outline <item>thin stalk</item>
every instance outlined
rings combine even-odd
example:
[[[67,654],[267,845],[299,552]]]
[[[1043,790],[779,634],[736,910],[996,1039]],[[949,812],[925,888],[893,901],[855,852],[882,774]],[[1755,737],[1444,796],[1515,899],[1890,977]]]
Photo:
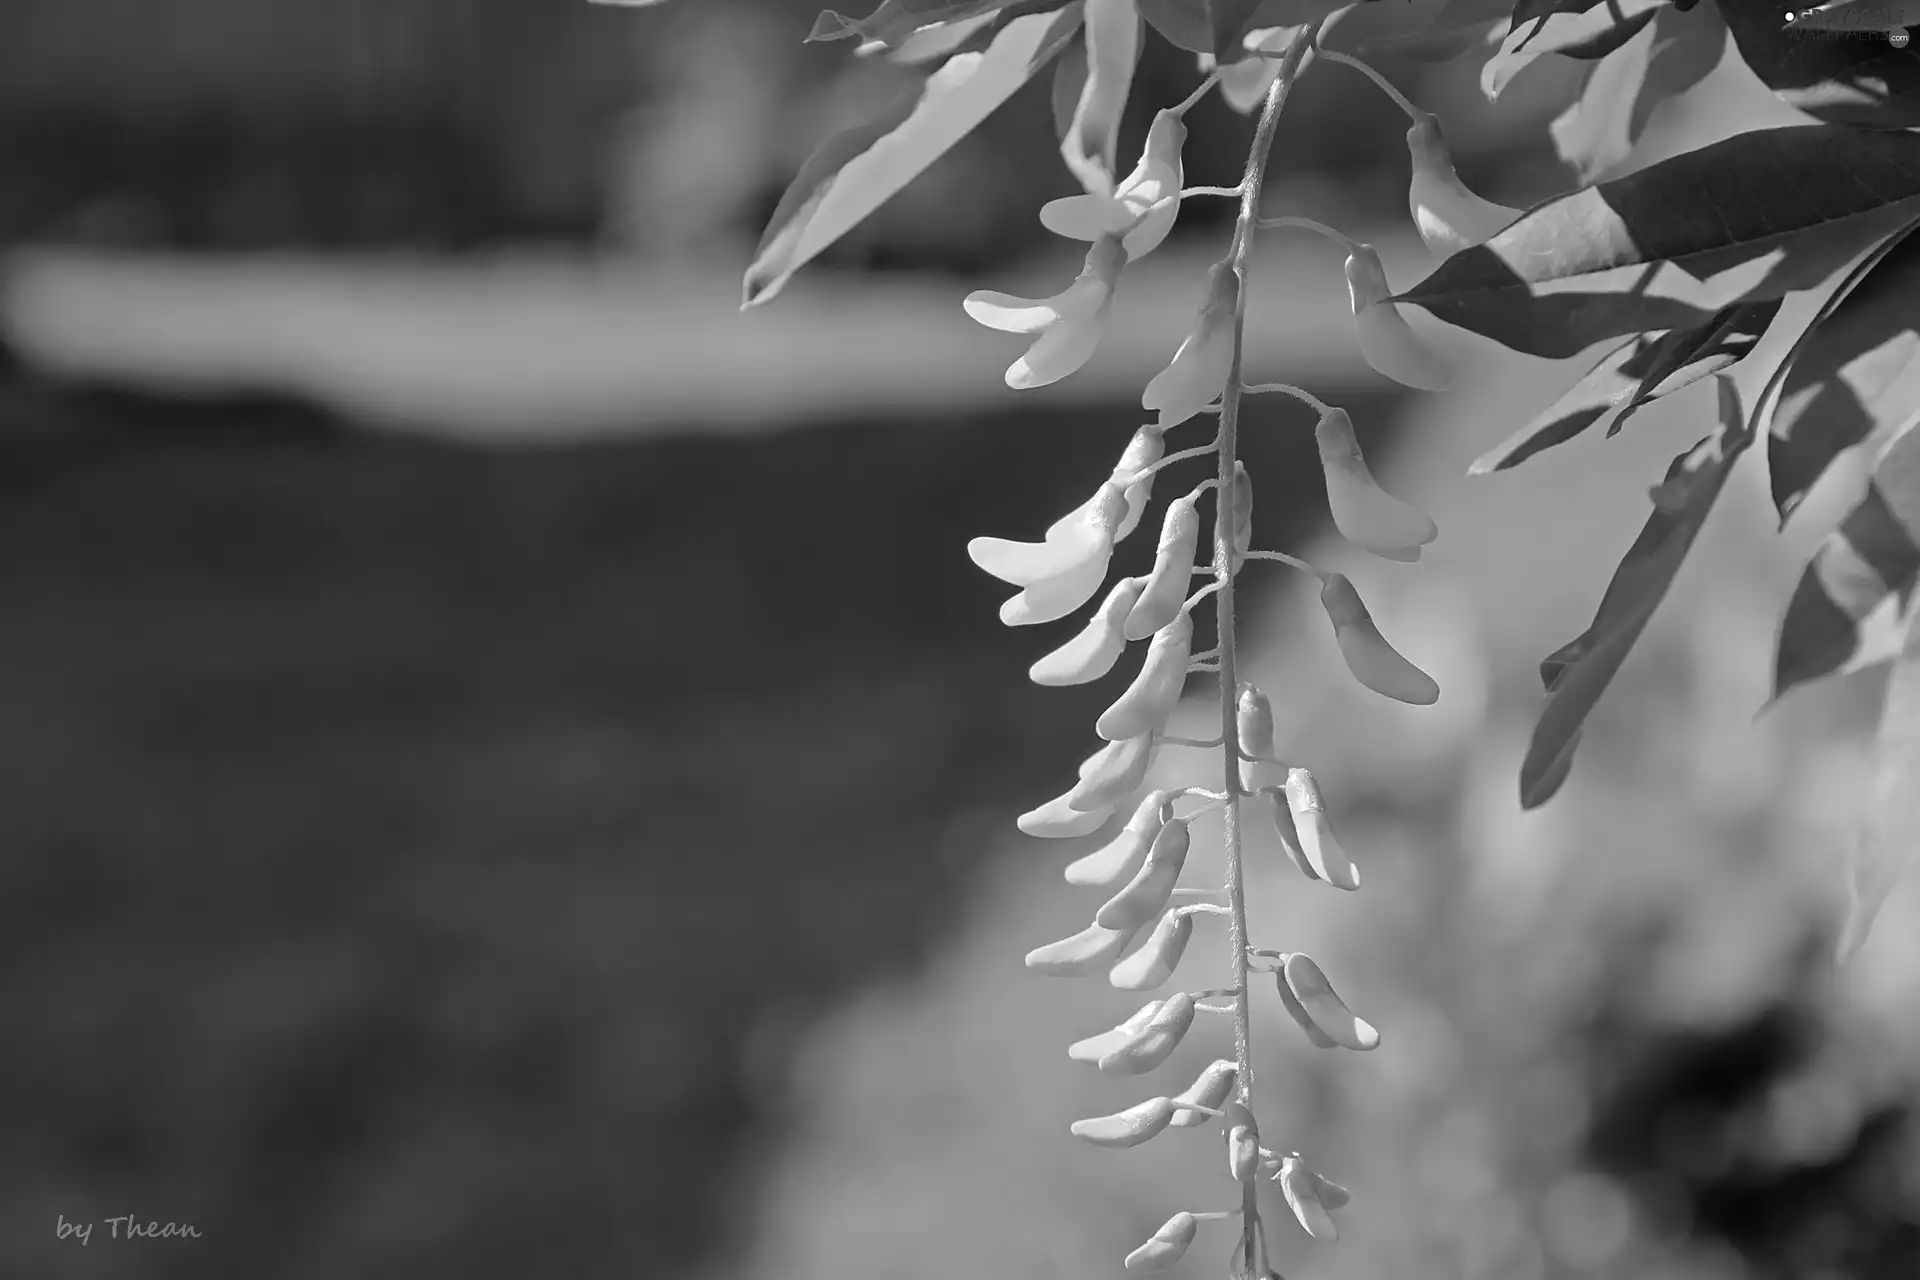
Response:
[[[1225,793],[1223,823],[1233,987],[1237,989],[1233,1010],[1237,1100],[1245,1104],[1250,1098],[1253,1073],[1251,1054],[1246,909],[1239,815],[1240,784],[1235,647],[1233,504],[1225,498],[1234,490],[1242,374],[1242,352],[1246,304],[1246,268],[1259,211],[1259,198],[1280,114],[1303,60],[1314,40],[1305,29],[1291,42],[1264,102],[1240,186],[1242,195],[1231,248],[1232,265],[1242,284],[1234,324],[1233,356],[1222,399],[1217,441],[1219,492],[1223,500],[1216,503],[1215,537],[1216,603]],[[1257,1247],[1258,1204],[1254,1184],[1248,1181],[1242,1191],[1243,1234],[1240,1247],[1246,1271],[1252,1275]]]

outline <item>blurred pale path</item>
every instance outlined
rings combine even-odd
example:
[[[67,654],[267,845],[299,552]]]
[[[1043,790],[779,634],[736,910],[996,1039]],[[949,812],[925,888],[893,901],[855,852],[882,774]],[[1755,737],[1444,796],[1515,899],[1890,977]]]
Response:
[[[1000,377],[1023,347],[966,319],[959,302],[974,283],[1045,297],[1074,277],[1081,255],[1066,250],[975,282],[922,277],[804,275],[773,305],[740,313],[737,262],[664,266],[535,257],[469,264],[272,258],[195,260],[40,251],[16,255],[7,272],[0,332],[36,365],[66,377],[122,380],[195,392],[239,388],[295,393],[374,423],[459,439],[537,443],[702,427],[769,430],[823,416],[1013,406],[1123,403],[1179,346],[1213,249],[1166,247],[1126,272],[1108,337],[1087,369],[1053,387],[1015,397]],[[1252,308],[1250,336],[1260,375],[1360,387],[1380,382],[1360,361],[1344,325],[1330,325],[1308,308],[1269,303]],[[1339,257],[1313,237],[1275,237],[1255,259],[1269,298],[1341,296]],[[1397,281],[1411,283],[1418,243],[1397,226],[1376,240]]]
[[[1386,634],[1442,683],[1436,708],[1404,708],[1347,682],[1310,588],[1294,582],[1249,623],[1258,650],[1249,675],[1274,693],[1282,755],[1313,766],[1366,886],[1353,897],[1299,879],[1256,825],[1250,893],[1256,945],[1309,950],[1386,1040],[1373,1055],[1324,1054],[1307,1047],[1270,998],[1255,1001],[1264,1141],[1295,1149],[1355,1192],[1336,1247],[1312,1244],[1268,1196],[1278,1264],[1286,1276],[1460,1280],[1573,1276],[1740,1280],[1751,1275],[1727,1245],[1690,1223],[1675,1177],[1733,1167],[1815,1167],[1842,1158],[1879,1104],[1920,1097],[1920,886],[1908,880],[1853,970],[1805,977],[1810,930],[1832,925],[1878,672],[1800,694],[1752,724],[1767,691],[1774,621],[1812,542],[1848,501],[1859,476],[1837,476],[1786,534],[1775,539],[1760,467],[1743,468],[1651,628],[1594,717],[1564,793],[1536,814],[1518,810],[1516,772],[1539,700],[1536,661],[1583,629],[1669,458],[1706,432],[1714,398],[1703,384],[1640,416],[1615,440],[1583,439],[1500,476],[1467,479],[1467,463],[1560,389],[1574,371],[1478,348],[1459,392],[1413,403],[1383,482],[1429,509],[1443,533],[1419,565],[1393,566],[1327,543],[1313,558],[1353,573]],[[1180,1088],[1231,1044],[1221,1021],[1202,1019],[1170,1062],[1150,1077],[1114,1081],[1065,1058],[1066,1043],[1119,1022],[1141,1002],[1096,980],[1046,980],[1022,969],[1024,951],[1082,927],[1091,904],[1058,875],[1083,842],[1026,840],[1006,813],[1004,855],[970,901],[967,928],[921,983],[881,988],[821,1026],[797,1061],[794,1096],[812,1100],[794,1145],[776,1169],[754,1247],[737,1273],[805,1280],[1120,1275],[1120,1258],[1176,1209],[1219,1208],[1224,1188],[1214,1129],[1172,1130],[1134,1151],[1099,1151],[1068,1136],[1069,1122]],[[1606,1079],[1609,1038],[1770,1035],[1773,1002],[1813,999],[1818,1048],[1736,1124],[1684,1111],[1644,1137],[1681,1163],[1626,1184],[1592,1166],[1620,1149]],[[1908,1218],[1905,1250],[1920,1249],[1920,1138],[1909,1131],[1898,1159],[1865,1164],[1842,1211]],[[1200,988],[1222,977],[1220,928],[1201,919],[1175,984]],[[1218,1276],[1231,1230],[1208,1223],[1176,1276]],[[1845,1230],[1826,1203],[1783,1206],[1773,1230]],[[1168,783],[1207,783],[1212,758],[1189,752],[1158,767]],[[1210,733],[1211,693],[1199,680],[1175,732]],[[1217,882],[1218,860],[1197,837],[1186,883]],[[1834,1274],[1897,1280],[1897,1251]],[[1057,784],[1035,778],[1035,802]]]

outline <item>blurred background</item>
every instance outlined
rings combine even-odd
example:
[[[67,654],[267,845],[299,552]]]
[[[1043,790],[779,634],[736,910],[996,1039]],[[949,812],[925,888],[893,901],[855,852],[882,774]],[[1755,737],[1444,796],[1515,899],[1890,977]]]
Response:
[[[815,6],[791,0],[702,0],[631,12],[560,0],[7,0],[0,50],[0,665],[2,1275],[26,1277],[1081,1277],[1106,1274],[1169,1213],[1222,1199],[1216,1138],[1186,1129],[1124,1154],[1074,1143],[1066,1125],[1142,1096],[1063,1055],[1138,1003],[1100,985],[1035,979],[1019,958],[1085,920],[1058,869],[1089,843],[1026,840],[1011,818],[1063,788],[1116,684],[1041,691],[1024,669],[1060,639],[998,626],[999,589],[964,558],[971,535],[1035,536],[1111,468],[1228,232],[1223,202],[1192,201],[1168,246],[1130,270],[1101,356],[1065,384],[1016,396],[999,379],[1017,349],[959,312],[972,287],[1053,292],[1079,265],[1033,211],[1072,186],[1054,150],[1045,74],[766,308],[738,314],[739,278],[763,222],[809,149],[910,83],[902,69],[803,40]],[[1370,374],[1350,346],[1338,259],[1285,237],[1256,254],[1249,367],[1347,405],[1384,481],[1434,514],[1444,533],[1418,566],[1359,561],[1328,539],[1308,417],[1264,404],[1248,423],[1257,541],[1352,571],[1386,632],[1446,690],[1437,708],[1404,708],[1345,685],[1314,598],[1280,569],[1246,579],[1252,675],[1275,695],[1284,754],[1314,767],[1368,888],[1351,898],[1293,877],[1271,844],[1252,847],[1255,943],[1313,952],[1386,1042],[1370,1056],[1319,1054],[1264,1004],[1256,1031],[1263,1136],[1354,1189],[1338,1246],[1313,1244],[1272,1204],[1274,1259],[1294,1279],[1909,1280],[1920,1273],[1920,892],[1908,878],[1853,970],[1825,966],[1880,673],[1801,692],[1762,719],[1775,619],[1811,546],[1858,489],[1838,472],[1780,537],[1753,467],[1592,722],[1566,791],[1540,813],[1518,812],[1516,770],[1539,700],[1536,661],[1583,628],[1668,459],[1705,430],[1703,387],[1501,477],[1466,480],[1465,467],[1579,373],[1450,336],[1459,390],[1415,399]],[[1373,239],[1401,288],[1432,262],[1406,225],[1404,119],[1360,78],[1324,68],[1290,105],[1268,202]],[[1546,58],[1489,108],[1466,67],[1380,59],[1398,85],[1446,119],[1461,174],[1486,197],[1521,207],[1570,185],[1543,128],[1578,83]],[[1659,117],[1647,153],[1778,118],[1770,98],[1723,65],[1720,114]],[[1233,183],[1249,129],[1215,98],[1190,116],[1189,183]],[[1142,63],[1121,153],[1198,79],[1191,57],[1154,42]],[[1230,1235],[1208,1225],[1180,1275],[1222,1275]],[[1179,981],[1214,986],[1220,948],[1203,921]],[[1204,1024],[1163,1072],[1184,1081],[1222,1050]],[[198,1239],[113,1240],[119,1216],[195,1227]],[[1181,716],[1206,733],[1204,681]]]

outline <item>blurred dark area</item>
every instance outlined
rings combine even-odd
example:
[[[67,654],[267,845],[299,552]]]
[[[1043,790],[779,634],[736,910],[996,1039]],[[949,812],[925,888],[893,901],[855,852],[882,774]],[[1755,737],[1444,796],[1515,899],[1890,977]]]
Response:
[[[1135,411],[1128,403],[1005,414],[933,406],[915,421],[800,421],[764,437],[697,434],[512,449],[377,434],[337,409],[269,390],[173,390],[49,370],[0,350],[0,684],[8,803],[0,809],[6,1203],[0,1274],[24,1277],[674,1277],[729,1264],[743,1244],[742,1195],[808,1102],[783,1075],[790,1045],[822,1011],[873,982],[911,977],[943,943],[1005,820],[1088,750],[1086,724],[1128,678],[1036,693],[1025,668],[1057,640],[999,626],[1000,589],[965,561],[972,533],[1029,536],[1081,500]],[[217,256],[244,252],[474,254],[526,244],[738,263],[808,149],[907,82],[896,68],[847,68],[847,46],[802,44],[815,4],[704,0],[641,14],[558,0],[6,0],[0,35],[0,243]],[[1595,1117],[1585,1155],[1743,1258],[1755,1280],[1909,1280],[1920,1273],[1920,1239],[1882,1156],[1911,1113],[1878,1110],[1823,1161],[1687,1160],[1688,1145],[1739,1129],[1752,1101],[1804,1062],[1811,968],[1745,1025],[1683,1035],[1633,1018],[1631,974],[1611,974],[1586,1035]],[[1033,206],[1070,188],[1048,129],[1044,76],[818,267],[969,274],[1044,245]],[[1343,127],[1285,134],[1286,168],[1371,210],[1405,208],[1401,117],[1356,77],[1317,86],[1313,111]],[[1320,474],[1304,432],[1249,437],[1261,545],[1298,548],[1321,524]],[[1215,100],[1193,113],[1189,181],[1233,182],[1246,128]],[[198,1225],[201,1239],[75,1248],[52,1224],[119,1214]],[[1192,58],[1155,43],[1141,67],[1127,137],[1193,84]],[[1524,186],[1538,170],[1539,143],[1463,130],[1461,165]],[[1374,455],[1389,455],[1400,396],[1344,398]],[[1227,212],[1197,205],[1181,232],[1205,236]],[[1120,557],[1141,572],[1152,539]]]

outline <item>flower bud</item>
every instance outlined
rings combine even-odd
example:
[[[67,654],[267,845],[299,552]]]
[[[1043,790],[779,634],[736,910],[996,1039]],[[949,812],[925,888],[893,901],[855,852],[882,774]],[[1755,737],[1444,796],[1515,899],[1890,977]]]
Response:
[[[1445,359],[1410,327],[1389,299],[1392,293],[1379,258],[1372,246],[1362,244],[1356,246],[1344,263],[1360,350],[1365,362],[1379,374],[1405,386],[1428,391],[1444,391],[1452,379]]]
[[[1192,931],[1192,915],[1169,910],[1163,917],[1145,943],[1133,953],[1113,966],[1109,975],[1110,984],[1118,990],[1143,991],[1155,989],[1164,984],[1180,962]]]
[[[1155,1069],[1169,1057],[1191,1026],[1195,1013],[1195,1002],[1189,993],[1179,992],[1165,1002],[1144,1027],[1128,1042],[1115,1048],[1099,1059],[1098,1067],[1104,1074],[1124,1076],[1142,1074]]]
[[[1147,580],[1139,576],[1118,581],[1089,622],[1075,637],[1034,663],[1028,677],[1039,686],[1062,687],[1093,682],[1108,673],[1125,647],[1124,622],[1137,601]]]
[[[1159,411],[1158,426],[1164,429],[1184,422],[1221,395],[1231,371],[1235,348],[1235,323],[1238,312],[1240,279],[1230,259],[1210,267],[1207,293],[1192,328],[1167,367],[1153,377],[1140,400],[1143,408]]]
[[[1243,757],[1239,766],[1242,789],[1252,792],[1258,789],[1262,767],[1260,758],[1271,757],[1274,751],[1274,722],[1271,704],[1266,695],[1251,684],[1240,685],[1236,706],[1236,736],[1239,754]]]
[[[1155,116],[1137,166],[1108,199],[1091,193],[1054,200],[1042,207],[1039,219],[1047,230],[1072,239],[1094,240],[1103,235],[1119,234],[1128,260],[1137,259],[1157,247],[1165,238],[1177,218],[1184,179],[1182,152],[1187,133],[1182,117],[1171,110],[1162,110]]]
[[[1251,547],[1254,493],[1251,477],[1243,461],[1237,461],[1231,497],[1233,524],[1234,552],[1244,555]]]
[[[1230,1176],[1237,1182],[1245,1183],[1253,1181],[1257,1174],[1259,1163],[1259,1134],[1254,1115],[1246,1105],[1237,1101],[1229,1101],[1224,1107],[1227,1136],[1228,1168]]]
[[[1343,409],[1329,408],[1316,427],[1316,437],[1325,476],[1330,510],[1336,528],[1349,542],[1384,558],[1405,562],[1419,559],[1420,547],[1438,537],[1437,526],[1423,513],[1385,492],[1376,482],[1363,456],[1348,415]]]
[[[1072,1134],[1096,1145],[1115,1148],[1132,1147],[1148,1140],[1166,1128],[1174,1112],[1171,1098],[1160,1095],[1119,1113],[1077,1121],[1070,1126]]]
[[[1064,291],[1048,299],[1030,300],[995,291],[975,291],[963,301],[968,316],[995,330],[1036,337],[1029,350],[1007,369],[1005,382],[1014,389],[1031,389],[1059,381],[1084,365],[1097,347],[1112,308],[1113,294],[1127,257],[1118,235],[1103,235],[1094,241],[1079,277]]]
[[[1190,616],[1184,612],[1154,634],[1137,678],[1101,716],[1095,725],[1097,735],[1112,742],[1160,730],[1176,708],[1184,687],[1191,650],[1192,624]]]
[[[1124,1265],[1128,1270],[1149,1272],[1163,1270],[1177,1263],[1196,1236],[1198,1221],[1192,1213],[1183,1211],[1174,1215],[1161,1226],[1150,1239],[1126,1256]]]
[[[976,537],[968,543],[969,559],[993,577],[1015,586],[1027,587],[1079,573],[1088,563],[1098,561],[1102,577],[1114,543],[1114,533],[1126,509],[1125,491],[1117,484],[1107,483],[1088,501],[1049,530],[1044,542],[1024,542],[992,537]]]
[[[1300,837],[1282,788],[1278,789],[1263,789],[1260,794],[1284,853],[1308,880],[1317,881],[1322,879],[1300,846]]]
[[[1380,633],[1350,580],[1340,573],[1325,574],[1320,598],[1333,626],[1338,646],[1351,673],[1360,683],[1383,696],[1414,705],[1430,705],[1438,700],[1439,688],[1431,678],[1392,648]]]
[[[1183,496],[1169,504],[1164,517],[1154,565],[1124,623],[1123,634],[1128,641],[1143,639],[1162,629],[1176,618],[1184,605],[1192,579],[1192,572],[1199,531],[1198,503],[1190,496]]]
[[[1061,144],[1062,159],[1090,194],[1111,197],[1120,119],[1125,108],[1140,49],[1140,18],[1133,0],[1085,0],[1084,17],[1087,75],[1074,113]]]
[[[1078,1041],[1069,1046],[1068,1055],[1074,1061],[1096,1064],[1111,1051],[1128,1043],[1141,1033],[1165,1002],[1161,1000],[1153,1000],[1144,1005],[1123,1023],[1108,1031]]]
[[[1125,485],[1127,508],[1112,538],[1116,543],[1126,537],[1138,526],[1150,498],[1155,475],[1151,474],[1129,484],[1131,477],[1155,465],[1166,455],[1164,432],[1152,425],[1146,425],[1137,429],[1110,476],[1110,482]]]
[[[1338,1043],[1324,1032],[1313,1020],[1287,983],[1284,967],[1275,974],[1277,991],[1285,1009],[1315,1047],[1327,1049],[1340,1047]]]
[[[1341,1000],[1318,965],[1304,954],[1295,953],[1287,957],[1283,969],[1285,983],[1310,1021],[1339,1046],[1358,1051],[1372,1050],[1380,1043],[1380,1033],[1370,1024],[1353,1014]]]
[[[1237,1082],[1237,1066],[1232,1060],[1220,1059],[1209,1065],[1188,1089],[1175,1097],[1176,1104],[1187,1103],[1215,1109],[1221,1108],[1232,1092]],[[1170,1123],[1175,1127],[1198,1127],[1212,1118],[1202,1111],[1180,1109]]]
[[[1043,838],[1073,838],[1090,834],[1106,824],[1111,811],[1089,812],[1075,810],[1068,804],[1066,795],[1062,795],[1019,816],[1017,826],[1026,835]]]
[[[1093,925],[1075,935],[1033,950],[1025,958],[1025,966],[1045,976],[1072,977],[1086,976],[1109,967],[1131,940],[1136,931],[1107,929]]]
[[[1106,928],[1139,928],[1165,907],[1181,872],[1190,846],[1190,827],[1186,819],[1174,818],[1164,825],[1152,844],[1144,864],[1132,880],[1097,911],[1094,922]]]
[[[1290,1155],[1283,1160],[1279,1176],[1282,1192],[1300,1225],[1312,1238],[1330,1243],[1338,1240],[1338,1230],[1320,1197],[1320,1181],[1297,1155]]]
[[[1318,876],[1336,887],[1347,890],[1358,890],[1360,883],[1358,869],[1346,854],[1335,834],[1317,783],[1309,771],[1302,768],[1289,769],[1285,789],[1287,803],[1303,854]]]
[[[1147,733],[1134,738],[1108,744],[1087,761],[1083,767],[1080,781],[1068,794],[1069,807],[1084,811],[1106,811],[1132,798],[1143,782],[1154,755],[1153,734]]]
[[[1093,887],[1111,891],[1130,881],[1143,865],[1153,844],[1167,821],[1166,808],[1173,795],[1169,790],[1155,790],[1143,799],[1120,834],[1105,846],[1069,864],[1064,872],[1068,884]]]
[[[1458,177],[1438,117],[1422,112],[1405,134],[1412,162],[1409,206],[1416,229],[1432,252],[1444,257],[1485,241],[1520,217],[1520,211],[1489,202],[1470,191]]]

